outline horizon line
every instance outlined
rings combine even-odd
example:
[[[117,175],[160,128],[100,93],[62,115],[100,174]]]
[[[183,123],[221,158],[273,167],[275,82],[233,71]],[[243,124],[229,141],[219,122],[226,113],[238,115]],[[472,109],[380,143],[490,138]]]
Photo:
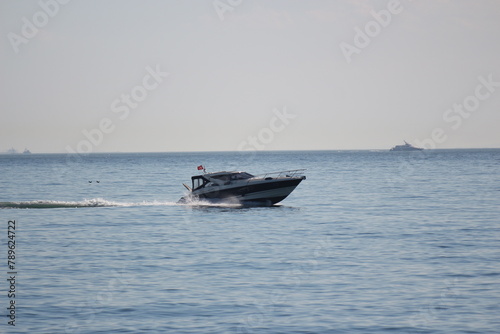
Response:
[[[390,149],[384,148],[367,148],[365,149],[293,149],[271,150],[248,150],[243,151],[233,150],[193,151],[113,151],[95,152],[85,153],[53,152],[32,152],[28,154],[24,154],[23,152],[10,153],[7,151],[0,152],[0,155],[17,155],[28,156],[32,154],[36,155],[39,154],[57,154],[78,155],[107,154],[130,154],[149,153],[153,154],[164,153],[241,153],[246,154],[280,152],[321,152],[364,151],[390,151]],[[453,148],[441,148],[423,149],[423,151],[454,150],[493,150],[500,149],[500,147],[457,147]],[[417,152],[415,151],[406,151],[409,152]]]

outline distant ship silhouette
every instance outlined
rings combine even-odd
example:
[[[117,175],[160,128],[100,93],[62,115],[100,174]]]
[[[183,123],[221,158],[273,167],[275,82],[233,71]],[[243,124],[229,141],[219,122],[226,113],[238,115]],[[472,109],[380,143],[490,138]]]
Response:
[[[6,153],[11,154],[18,154],[21,152],[19,152],[15,149],[13,148],[11,148],[7,150]],[[25,148],[25,150],[21,153],[26,154],[30,154],[32,153],[29,149]]]
[[[403,145],[397,145],[391,148],[390,151],[419,151],[424,149],[422,148],[418,148],[404,141],[405,144]]]

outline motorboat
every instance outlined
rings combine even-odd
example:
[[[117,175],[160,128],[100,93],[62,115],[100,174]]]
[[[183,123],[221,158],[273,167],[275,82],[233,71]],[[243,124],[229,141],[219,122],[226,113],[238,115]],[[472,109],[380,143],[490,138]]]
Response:
[[[397,145],[391,148],[390,151],[419,151],[423,150],[423,148],[419,148],[412,145],[404,141],[405,144],[403,145]]]
[[[200,201],[206,201],[212,203],[229,203],[247,205],[259,205],[270,206],[282,201],[307,177],[304,174],[305,169],[292,170],[268,173],[255,176],[247,172],[235,171],[225,171],[210,173],[206,173],[204,168],[204,174],[192,176],[192,187],[183,184],[189,192],[186,196],[182,197],[179,201],[181,203],[188,203]]]

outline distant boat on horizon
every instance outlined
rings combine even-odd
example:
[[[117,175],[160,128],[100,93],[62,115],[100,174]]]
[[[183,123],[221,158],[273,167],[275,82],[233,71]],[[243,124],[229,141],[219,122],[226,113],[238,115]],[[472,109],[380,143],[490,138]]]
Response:
[[[0,154],[5,154],[3,153],[10,154],[20,154],[21,152],[16,150],[15,148],[11,148],[6,151],[2,152],[0,152]],[[22,153],[23,154],[32,154],[32,152],[28,149],[26,147]]]
[[[423,148],[419,148],[412,145],[404,141],[405,144],[403,145],[397,145],[391,148],[390,151],[419,151],[423,150]]]

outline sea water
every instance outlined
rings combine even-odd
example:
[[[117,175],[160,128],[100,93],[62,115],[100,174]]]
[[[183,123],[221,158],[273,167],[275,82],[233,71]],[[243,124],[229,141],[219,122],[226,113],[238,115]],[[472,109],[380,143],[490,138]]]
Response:
[[[500,333],[500,150],[433,150],[421,152],[343,151],[180,153],[61,155],[0,155],[0,237],[3,250],[0,306],[3,316],[0,325],[0,333],[386,333]],[[306,178],[280,206],[254,207],[183,205],[175,203],[186,192],[181,183],[188,183],[202,163],[208,171],[241,170],[254,174],[306,167]],[[15,270],[8,269],[9,232],[8,221],[15,221]],[[10,276],[15,276],[15,297],[9,296]],[[15,304],[13,327],[10,307],[12,300]]]

